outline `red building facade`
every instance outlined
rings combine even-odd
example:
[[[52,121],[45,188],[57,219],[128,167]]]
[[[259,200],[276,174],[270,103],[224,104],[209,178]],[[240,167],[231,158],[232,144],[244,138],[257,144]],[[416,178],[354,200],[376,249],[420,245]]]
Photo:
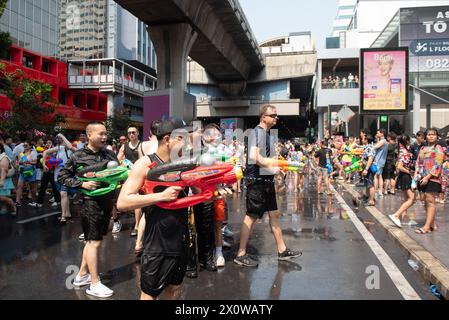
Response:
[[[70,89],[68,85],[68,68],[67,64],[52,58],[43,56],[34,52],[13,45],[9,50],[9,59],[0,61],[6,66],[6,71],[11,72],[17,69],[24,71],[28,78],[41,81],[52,86],[51,96],[59,103],[58,112],[66,116],[66,123],[62,125],[68,130],[83,131],[88,123],[92,121],[102,121],[106,120],[107,114],[107,96],[96,90],[78,90]],[[11,114],[11,104],[9,99],[0,92],[0,117],[1,121],[6,121]]]

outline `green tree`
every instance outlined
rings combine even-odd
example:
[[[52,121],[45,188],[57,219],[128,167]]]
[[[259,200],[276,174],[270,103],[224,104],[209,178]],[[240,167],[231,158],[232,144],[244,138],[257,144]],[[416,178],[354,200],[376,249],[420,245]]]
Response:
[[[122,135],[126,134],[128,126],[132,124],[132,122],[129,116],[129,110],[125,108],[115,110],[112,116],[108,116],[105,123],[107,129],[108,137],[115,139],[117,139]]]
[[[0,59],[2,59],[6,58],[8,48],[11,46],[12,42],[9,33],[1,32],[0,33]],[[0,17],[2,16],[6,7],[8,0],[0,0]]]
[[[22,70],[18,69],[14,72],[5,72],[4,67],[0,69],[0,77],[4,78],[6,86],[4,92],[11,101],[12,109],[12,116],[6,121],[0,123],[0,128],[11,134],[27,133],[31,138],[35,136],[36,130],[49,134],[53,133],[54,128],[65,121],[65,117],[57,112],[58,105],[51,96],[51,85],[32,79],[28,79]]]

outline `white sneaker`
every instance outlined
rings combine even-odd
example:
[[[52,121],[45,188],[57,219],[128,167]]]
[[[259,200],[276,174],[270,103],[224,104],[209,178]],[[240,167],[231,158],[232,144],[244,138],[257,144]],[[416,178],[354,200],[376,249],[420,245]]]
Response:
[[[95,284],[91,284],[90,287],[86,291],[87,294],[98,297],[103,298],[109,297],[113,295],[114,291],[110,289],[104,285],[100,282],[99,282]]]
[[[397,227],[401,228],[402,226],[402,224],[399,218],[396,217],[392,214],[388,215],[388,216],[393,222]]]
[[[84,240],[85,238],[84,233],[83,233],[79,235],[78,239],[80,240]]]
[[[36,202],[36,206],[39,208],[42,208],[43,206],[43,204],[37,203]]]
[[[37,203],[33,202],[31,202],[27,204],[29,205],[27,206],[33,207],[37,207]]]
[[[91,275],[89,274],[87,274],[81,277],[78,274],[74,280],[73,285],[79,287],[91,284]]]
[[[120,221],[116,221],[118,222],[114,222],[113,225],[112,232],[113,234],[118,233],[121,231],[122,225]]]
[[[57,207],[59,204],[60,203],[54,202],[50,205],[53,207]]]
[[[225,260],[223,256],[224,255],[219,255],[216,259],[216,266],[219,267],[224,267],[225,265]]]
[[[53,196],[50,200],[49,198],[49,202],[55,202],[55,198]]]

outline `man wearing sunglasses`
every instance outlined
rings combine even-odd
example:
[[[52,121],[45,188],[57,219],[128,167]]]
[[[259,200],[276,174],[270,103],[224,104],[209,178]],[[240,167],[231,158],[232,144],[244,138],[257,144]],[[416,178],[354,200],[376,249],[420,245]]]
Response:
[[[127,130],[128,142],[125,142],[120,149],[118,155],[118,159],[121,161],[126,159],[134,163],[140,158],[144,155],[142,147],[142,143],[139,139],[139,132],[136,126],[129,126]]]
[[[247,244],[255,222],[263,217],[266,211],[269,214],[270,226],[276,242],[278,254],[278,260],[286,260],[291,258],[298,257],[302,254],[300,251],[294,251],[287,248],[284,242],[280,222],[280,213],[278,209],[275,194],[274,175],[278,173],[280,169],[277,167],[270,168],[270,160],[276,156],[274,143],[275,145],[274,137],[270,135],[270,129],[276,125],[278,117],[275,106],[269,105],[263,105],[260,110],[260,123],[253,131],[248,138],[247,151],[248,152],[245,178],[247,182],[247,193],[246,198],[247,212],[243,222],[240,238],[240,245],[237,257],[233,260],[236,264],[248,267],[257,267],[259,264],[246,253]]]
[[[122,162],[125,158],[133,163],[133,164],[139,159],[145,155],[142,142],[139,139],[139,132],[137,127],[130,125],[127,130],[128,141],[123,144],[118,153],[117,158]],[[135,215],[135,224],[134,228],[131,233],[131,237],[137,236],[139,223],[142,216],[142,212],[139,208],[134,211]]]

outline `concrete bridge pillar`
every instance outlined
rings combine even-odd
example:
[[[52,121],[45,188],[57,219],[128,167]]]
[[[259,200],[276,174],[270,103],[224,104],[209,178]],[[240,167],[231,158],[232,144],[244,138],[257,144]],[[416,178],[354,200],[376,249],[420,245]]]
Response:
[[[188,23],[178,23],[173,24],[150,26],[148,30],[157,54],[157,90],[174,88],[186,90],[187,80],[187,59],[191,49],[198,35],[196,31]]]
[[[149,127],[152,121],[167,117],[177,117],[189,121],[194,117],[194,109],[195,101],[194,97],[186,93],[187,81],[187,59],[191,49],[197,38],[198,34],[188,23],[170,23],[172,24],[153,25],[147,28],[155,48],[157,56],[157,90],[146,93],[144,100],[144,136],[149,135]]]

